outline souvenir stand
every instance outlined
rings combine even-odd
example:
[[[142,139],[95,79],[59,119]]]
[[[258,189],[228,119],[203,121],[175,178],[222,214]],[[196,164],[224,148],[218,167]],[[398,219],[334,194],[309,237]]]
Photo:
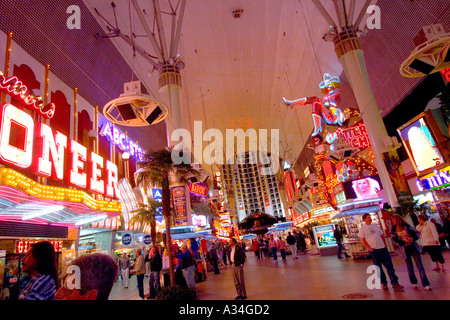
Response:
[[[332,218],[333,220],[342,219],[344,223],[347,233],[343,243],[346,248],[347,252],[351,254],[354,258],[365,257],[370,256],[368,251],[361,242],[358,235],[359,229],[364,222],[362,219],[362,215],[366,213],[370,213],[372,218],[372,223],[380,225],[385,235],[387,247],[390,253],[394,252],[394,248],[390,236],[390,231],[383,218],[380,206],[384,203],[382,198],[374,198],[376,199],[371,199],[359,201],[349,201],[346,203],[338,205],[339,213]]]

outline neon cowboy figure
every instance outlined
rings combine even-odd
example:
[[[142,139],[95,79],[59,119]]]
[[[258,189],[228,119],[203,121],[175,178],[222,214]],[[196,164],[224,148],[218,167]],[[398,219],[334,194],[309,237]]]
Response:
[[[318,135],[322,130],[322,124],[321,122],[322,118],[329,125],[337,125],[342,126],[345,118],[342,112],[339,108],[340,102],[340,96],[336,89],[340,87],[340,80],[337,76],[333,77],[329,74],[325,73],[322,81],[319,86],[322,92],[325,96],[321,99],[317,97],[307,97],[291,101],[283,98],[284,103],[291,109],[298,106],[312,104],[313,106],[312,115],[315,129],[312,136]]]

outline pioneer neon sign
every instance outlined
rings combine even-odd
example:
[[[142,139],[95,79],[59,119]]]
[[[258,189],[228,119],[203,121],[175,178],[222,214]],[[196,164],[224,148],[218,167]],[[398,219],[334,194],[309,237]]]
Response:
[[[24,169],[30,169],[40,175],[60,180],[65,180],[72,185],[98,193],[103,194],[108,197],[117,199],[121,196],[118,187],[118,170],[115,164],[93,152],[88,151],[86,147],[73,140],[69,140],[65,135],[59,132],[54,132],[50,127],[43,123],[35,124],[32,116],[10,104],[6,103],[0,106],[0,161]],[[69,157],[69,167],[66,171],[64,158]]]
[[[22,83],[17,77],[11,77],[6,79],[0,70],[0,89],[5,91],[12,96],[15,96],[20,98],[22,102],[29,106],[33,109],[37,110],[41,115],[48,119],[52,118],[54,114],[55,110],[55,105],[52,103],[45,105],[42,96],[37,96]]]
[[[132,156],[142,161],[144,154],[144,150],[137,145],[134,141],[130,139],[121,131],[115,126],[111,122],[105,121],[100,131],[100,135],[104,136],[111,142],[119,147],[122,151],[129,152],[131,156]]]

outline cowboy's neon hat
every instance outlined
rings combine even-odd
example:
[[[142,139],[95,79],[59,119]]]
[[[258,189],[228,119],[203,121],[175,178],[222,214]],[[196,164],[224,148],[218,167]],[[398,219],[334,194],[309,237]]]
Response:
[[[323,76],[323,81],[319,84],[319,88],[322,89],[323,89],[327,88],[329,84],[334,83],[340,83],[340,81],[339,77],[336,76],[332,77],[329,73],[325,73]]]

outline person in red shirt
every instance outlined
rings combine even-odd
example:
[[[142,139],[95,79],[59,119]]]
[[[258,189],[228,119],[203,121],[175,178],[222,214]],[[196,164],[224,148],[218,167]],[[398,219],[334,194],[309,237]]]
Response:
[[[256,257],[257,257],[258,261],[260,258],[259,243],[257,239],[253,239],[252,243],[252,247]]]
[[[282,259],[283,262],[286,262],[286,243],[282,237],[279,237],[278,241],[277,242],[277,247],[280,252]]]

